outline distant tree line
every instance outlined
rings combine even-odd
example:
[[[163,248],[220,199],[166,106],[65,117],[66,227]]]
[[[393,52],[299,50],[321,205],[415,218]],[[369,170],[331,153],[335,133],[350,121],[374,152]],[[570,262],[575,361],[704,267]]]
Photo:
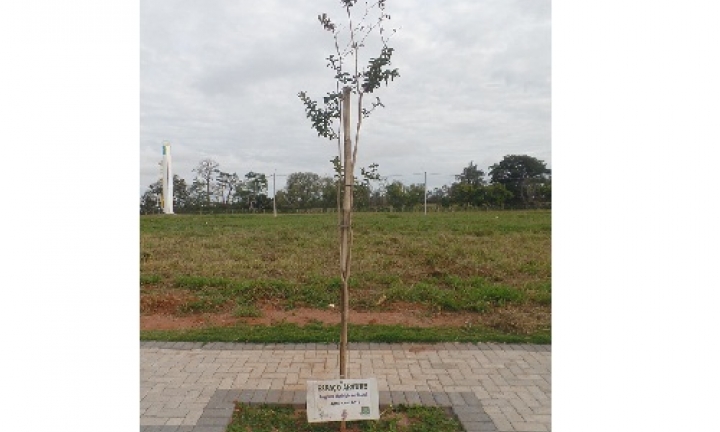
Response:
[[[471,161],[455,178],[453,184],[440,186],[427,191],[427,202],[429,211],[476,209],[545,208],[551,206],[551,171],[542,160],[526,155],[507,155],[501,161],[489,167],[487,174]],[[174,212],[179,213],[240,213],[273,211],[273,199],[266,174],[251,171],[243,176],[222,171],[219,164],[211,159],[203,159],[194,170],[195,177],[190,185],[183,179],[174,174],[173,184]],[[313,172],[296,172],[287,176],[285,187],[276,191],[275,206],[278,212],[312,212],[335,211],[338,197],[337,177],[323,177]],[[425,202],[425,183],[404,184],[399,181],[371,181],[367,179],[357,182],[354,188],[354,204],[357,211],[421,211]],[[160,181],[149,186],[140,199],[140,214],[160,213],[162,208],[162,185]]]

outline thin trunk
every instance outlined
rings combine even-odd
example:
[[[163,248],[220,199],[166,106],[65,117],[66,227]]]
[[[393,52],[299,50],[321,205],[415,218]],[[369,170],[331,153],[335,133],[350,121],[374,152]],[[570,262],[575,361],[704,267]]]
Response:
[[[350,135],[350,102],[351,88],[346,86],[343,90],[343,103],[342,114],[344,147],[343,152],[344,164],[343,187],[344,185],[341,230],[341,277],[343,285],[341,296],[341,328],[340,351],[340,379],[347,379],[348,326],[349,304],[349,284],[352,238],[351,222],[354,174],[354,163],[352,155],[352,145]],[[345,432],[346,428],[345,420],[341,420],[340,431]]]
[[[348,286],[350,273],[351,249],[352,240],[351,219],[354,175],[353,171],[352,148],[350,133],[350,100],[351,90],[348,86],[343,89],[343,107],[342,111],[344,148],[343,153],[344,160],[343,191],[343,200],[341,234],[341,276],[343,284],[341,299],[341,329],[340,352],[340,379],[347,379],[347,360],[349,297]]]

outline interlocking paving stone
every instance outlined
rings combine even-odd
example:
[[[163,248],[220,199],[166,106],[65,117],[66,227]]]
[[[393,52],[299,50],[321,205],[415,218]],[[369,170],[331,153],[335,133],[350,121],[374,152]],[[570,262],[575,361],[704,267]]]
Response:
[[[425,391],[419,391],[418,395],[421,401],[420,405],[431,406],[437,406],[437,403],[433,397],[431,392]]]
[[[495,432],[499,430],[494,426],[496,425],[492,421],[484,422],[469,421],[465,421],[461,423],[467,432]]]
[[[206,426],[208,425],[213,426],[227,426],[229,423],[232,416],[232,413],[226,417],[202,417],[198,419],[197,426]]]
[[[170,427],[160,426],[141,426],[140,430],[142,431],[140,432],[163,432],[167,429],[168,430],[172,428],[174,431],[175,427],[174,426]]]
[[[403,403],[408,404],[438,405],[452,410],[468,432],[501,431],[523,431],[542,432],[551,430],[551,347],[547,345],[531,345],[484,343],[402,344],[372,343],[351,343],[349,361],[350,378],[375,376],[378,381],[381,406]],[[172,342],[141,341],[141,432],[194,432],[223,431],[231,418],[234,402],[291,404],[299,407],[305,405],[305,380],[310,379],[337,379],[338,357],[338,344],[271,344]]]
[[[266,402],[269,403],[275,403],[275,404],[279,403],[280,397],[282,390],[269,390],[267,395],[266,398]]]
[[[452,392],[451,392],[447,394],[450,400],[450,405],[455,406],[465,406],[468,404],[467,403],[460,393]]]
[[[390,392],[379,391],[379,405],[383,406],[390,405],[392,402]]]
[[[268,390],[255,390],[254,395],[250,402],[252,404],[262,404],[266,403],[266,397],[268,393]]]
[[[224,432],[226,428],[226,426],[216,425],[198,425],[191,429],[191,432]]]
[[[305,405],[306,401],[306,394],[302,391],[296,391],[294,392],[293,403],[295,405]]]
[[[390,393],[390,397],[393,405],[407,404],[407,400],[406,400],[404,392],[400,391],[391,391]]]
[[[232,406],[226,408],[206,408],[203,412],[202,417],[217,417],[226,418],[231,415],[233,410]]]
[[[407,391],[406,393],[405,391],[405,397],[408,405],[422,405],[422,401],[418,392],[411,391]]]
[[[246,391],[242,392],[238,399],[238,402],[247,403],[248,403],[252,400],[254,395],[254,391],[252,390],[248,390],[250,391]]]
[[[449,397],[446,393],[442,392],[433,392],[433,397],[435,400],[438,406],[452,406],[451,401]]]

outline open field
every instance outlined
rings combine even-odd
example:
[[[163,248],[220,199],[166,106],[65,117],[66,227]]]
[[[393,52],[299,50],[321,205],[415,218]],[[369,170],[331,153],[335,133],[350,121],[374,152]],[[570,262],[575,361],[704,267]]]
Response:
[[[549,341],[551,293],[551,215],[549,211],[513,211],[506,212],[431,213],[426,216],[416,213],[356,213],[354,217],[354,239],[351,284],[351,307],[350,322],[358,326],[387,326],[447,329],[481,335],[504,334],[511,336],[543,335]],[[218,327],[218,334],[251,326],[274,325],[277,329],[339,323],[339,311],[331,306],[339,304],[339,280],[337,214],[313,215],[186,215],[141,217],[141,326],[144,336],[162,338],[179,330]]]

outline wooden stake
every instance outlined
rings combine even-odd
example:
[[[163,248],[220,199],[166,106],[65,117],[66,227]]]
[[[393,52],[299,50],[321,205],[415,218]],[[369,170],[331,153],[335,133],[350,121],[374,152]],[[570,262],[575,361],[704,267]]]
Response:
[[[341,277],[343,285],[341,296],[341,327],[340,350],[340,379],[347,379],[348,320],[349,308],[349,282],[352,238],[351,221],[354,175],[350,131],[350,102],[351,88],[346,86],[343,90],[343,103],[342,112],[344,148],[343,153],[344,160],[343,191],[343,201],[341,231]],[[346,432],[345,421],[341,420],[340,432]]]

